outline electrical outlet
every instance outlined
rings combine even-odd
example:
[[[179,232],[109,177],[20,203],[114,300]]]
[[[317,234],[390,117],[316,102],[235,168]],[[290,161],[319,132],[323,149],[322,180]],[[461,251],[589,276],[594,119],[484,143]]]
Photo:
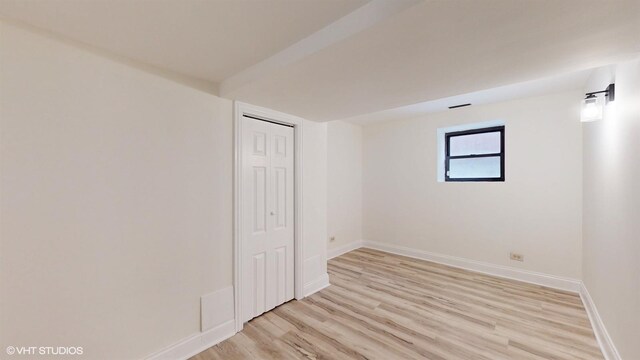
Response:
[[[335,236],[331,236],[330,238],[330,242],[334,242],[336,239],[336,237]]]
[[[524,256],[523,254],[513,253],[514,252],[510,253],[510,259],[512,260],[519,261],[523,262],[524,260]]]

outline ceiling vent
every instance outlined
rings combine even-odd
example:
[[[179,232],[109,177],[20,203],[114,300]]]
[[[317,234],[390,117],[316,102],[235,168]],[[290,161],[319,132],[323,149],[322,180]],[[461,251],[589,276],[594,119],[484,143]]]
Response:
[[[463,107],[470,106],[471,104],[472,103],[468,103],[464,104],[461,104],[447,107],[450,109],[453,109]]]

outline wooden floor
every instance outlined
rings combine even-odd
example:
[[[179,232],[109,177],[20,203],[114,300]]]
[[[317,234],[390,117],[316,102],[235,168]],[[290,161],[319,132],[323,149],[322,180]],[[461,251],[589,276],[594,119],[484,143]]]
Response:
[[[481,274],[368,249],[360,249],[328,261],[331,286],[301,301],[291,301],[247,323],[242,331],[231,338],[195,356],[191,360],[226,359],[479,359],[603,359],[579,296],[575,294]]]

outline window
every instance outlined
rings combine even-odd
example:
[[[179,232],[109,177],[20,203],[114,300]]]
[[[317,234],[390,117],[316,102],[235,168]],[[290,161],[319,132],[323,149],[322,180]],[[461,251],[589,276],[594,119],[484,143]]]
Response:
[[[505,177],[504,166],[504,126],[497,126],[485,128],[445,133],[445,181],[449,182],[464,181],[504,181]]]

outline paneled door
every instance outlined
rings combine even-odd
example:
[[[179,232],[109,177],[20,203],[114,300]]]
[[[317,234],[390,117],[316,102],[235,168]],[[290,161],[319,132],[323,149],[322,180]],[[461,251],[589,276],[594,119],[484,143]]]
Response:
[[[294,298],[294,131],[292,127],[254,119],[243,116],[242,162],[243,230],[242,252],[243,262],[243,321],[247,321]]]

